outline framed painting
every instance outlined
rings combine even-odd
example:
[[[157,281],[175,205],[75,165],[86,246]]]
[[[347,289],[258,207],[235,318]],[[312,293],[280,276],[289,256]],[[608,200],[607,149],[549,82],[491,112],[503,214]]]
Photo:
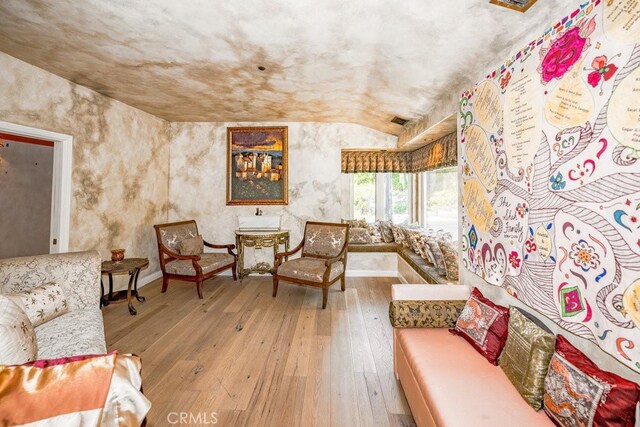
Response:
[[[227,132],[227,205],[281,205],[288,204],[288,186],[287,147],[288,127],[228,127]]]
[[[490,3],[505,7],[514,10],[525,13],[532,5],[538,1],[536,0],[490,0]]]

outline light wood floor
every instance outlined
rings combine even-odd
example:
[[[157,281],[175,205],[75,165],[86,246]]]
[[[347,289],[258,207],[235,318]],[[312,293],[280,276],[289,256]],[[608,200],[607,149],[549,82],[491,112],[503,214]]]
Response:
[[[191,412],[194,421],[212,422],[213,411],[220,426],[415,426],[401,387],[393,375],[392,332],[387,315],[391,284],[399,281],[392,278],[349,278],[345,292],[340,291],[339,282],[330,290],[327,310],[321,310],[321,291],[281,282],[277,298],[271,298],[271,276],[246,278],[241,283],[222,276],[204,283],[204,300],[198,300],[194,284],[171,281],[167,294],[160,294],[160,280],[146,286],[140,291],[148,302],[136,303],[138,316],[130,316],[125,304],[113,304],[103,310],[108,349],[134,353],[142,356],[144,393],[153,403],[148,420],[150,426],[165,426],[176,420],[179,412]]]

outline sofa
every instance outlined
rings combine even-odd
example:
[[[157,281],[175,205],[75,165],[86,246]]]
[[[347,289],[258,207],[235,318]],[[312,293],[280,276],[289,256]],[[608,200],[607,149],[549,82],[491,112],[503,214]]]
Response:
[[[71,356],[107,353],[102,314],[99,305],[101,294],[100,280],[101,276],[101,257],[97,251],[83,252],[0,259],[0,294],[13,294],[34,288],[46,282],[55,282],[60,284],[68,301],[68,312],[35,328],[37,347],[37,359],[54,359]]]
[[[491,427],[504,425],[540,427],[554,425],[543,411],[535,411],[522,398],[500,367],[490,363],[463,339],[450,333],[447,328],[395,328],[393,336],[394,342],[394,373],[401,384],[417,425],[421,427],[431,426],[448,427],[460,426]],[[461,285],[392,285],[392,300],[429,300],[433,301],[450,300],[468,300],[471,291],[469,287]]]

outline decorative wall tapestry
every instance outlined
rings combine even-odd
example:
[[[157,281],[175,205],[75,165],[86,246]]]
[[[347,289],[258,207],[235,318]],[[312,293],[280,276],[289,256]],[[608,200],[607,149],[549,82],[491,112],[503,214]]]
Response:
[[[463,183],[463,264],[469,270],[541,312],[564,328],[595,343],[631,368],[640,371],[640,5],[637,0],[589,0],[511,58],[500,68],[461,96],[458,121]]]
[[[227,205],[276,205],[288,203],[288,194],[287,179],[288,175],[287,162],[287,127],[228,127],[227,132]]]

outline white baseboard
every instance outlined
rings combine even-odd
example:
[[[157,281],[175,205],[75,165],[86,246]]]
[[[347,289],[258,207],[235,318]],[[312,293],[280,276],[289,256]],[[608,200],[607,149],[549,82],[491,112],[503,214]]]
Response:
[[[158,279],[162,278],[162,271],[157,271],[155,272],[150,274],[144,277],[138,279],[138,288],[141,288],[146,285]]]
[[[398,271],[392,270],[347,270],[346,277],[398,277]]]

